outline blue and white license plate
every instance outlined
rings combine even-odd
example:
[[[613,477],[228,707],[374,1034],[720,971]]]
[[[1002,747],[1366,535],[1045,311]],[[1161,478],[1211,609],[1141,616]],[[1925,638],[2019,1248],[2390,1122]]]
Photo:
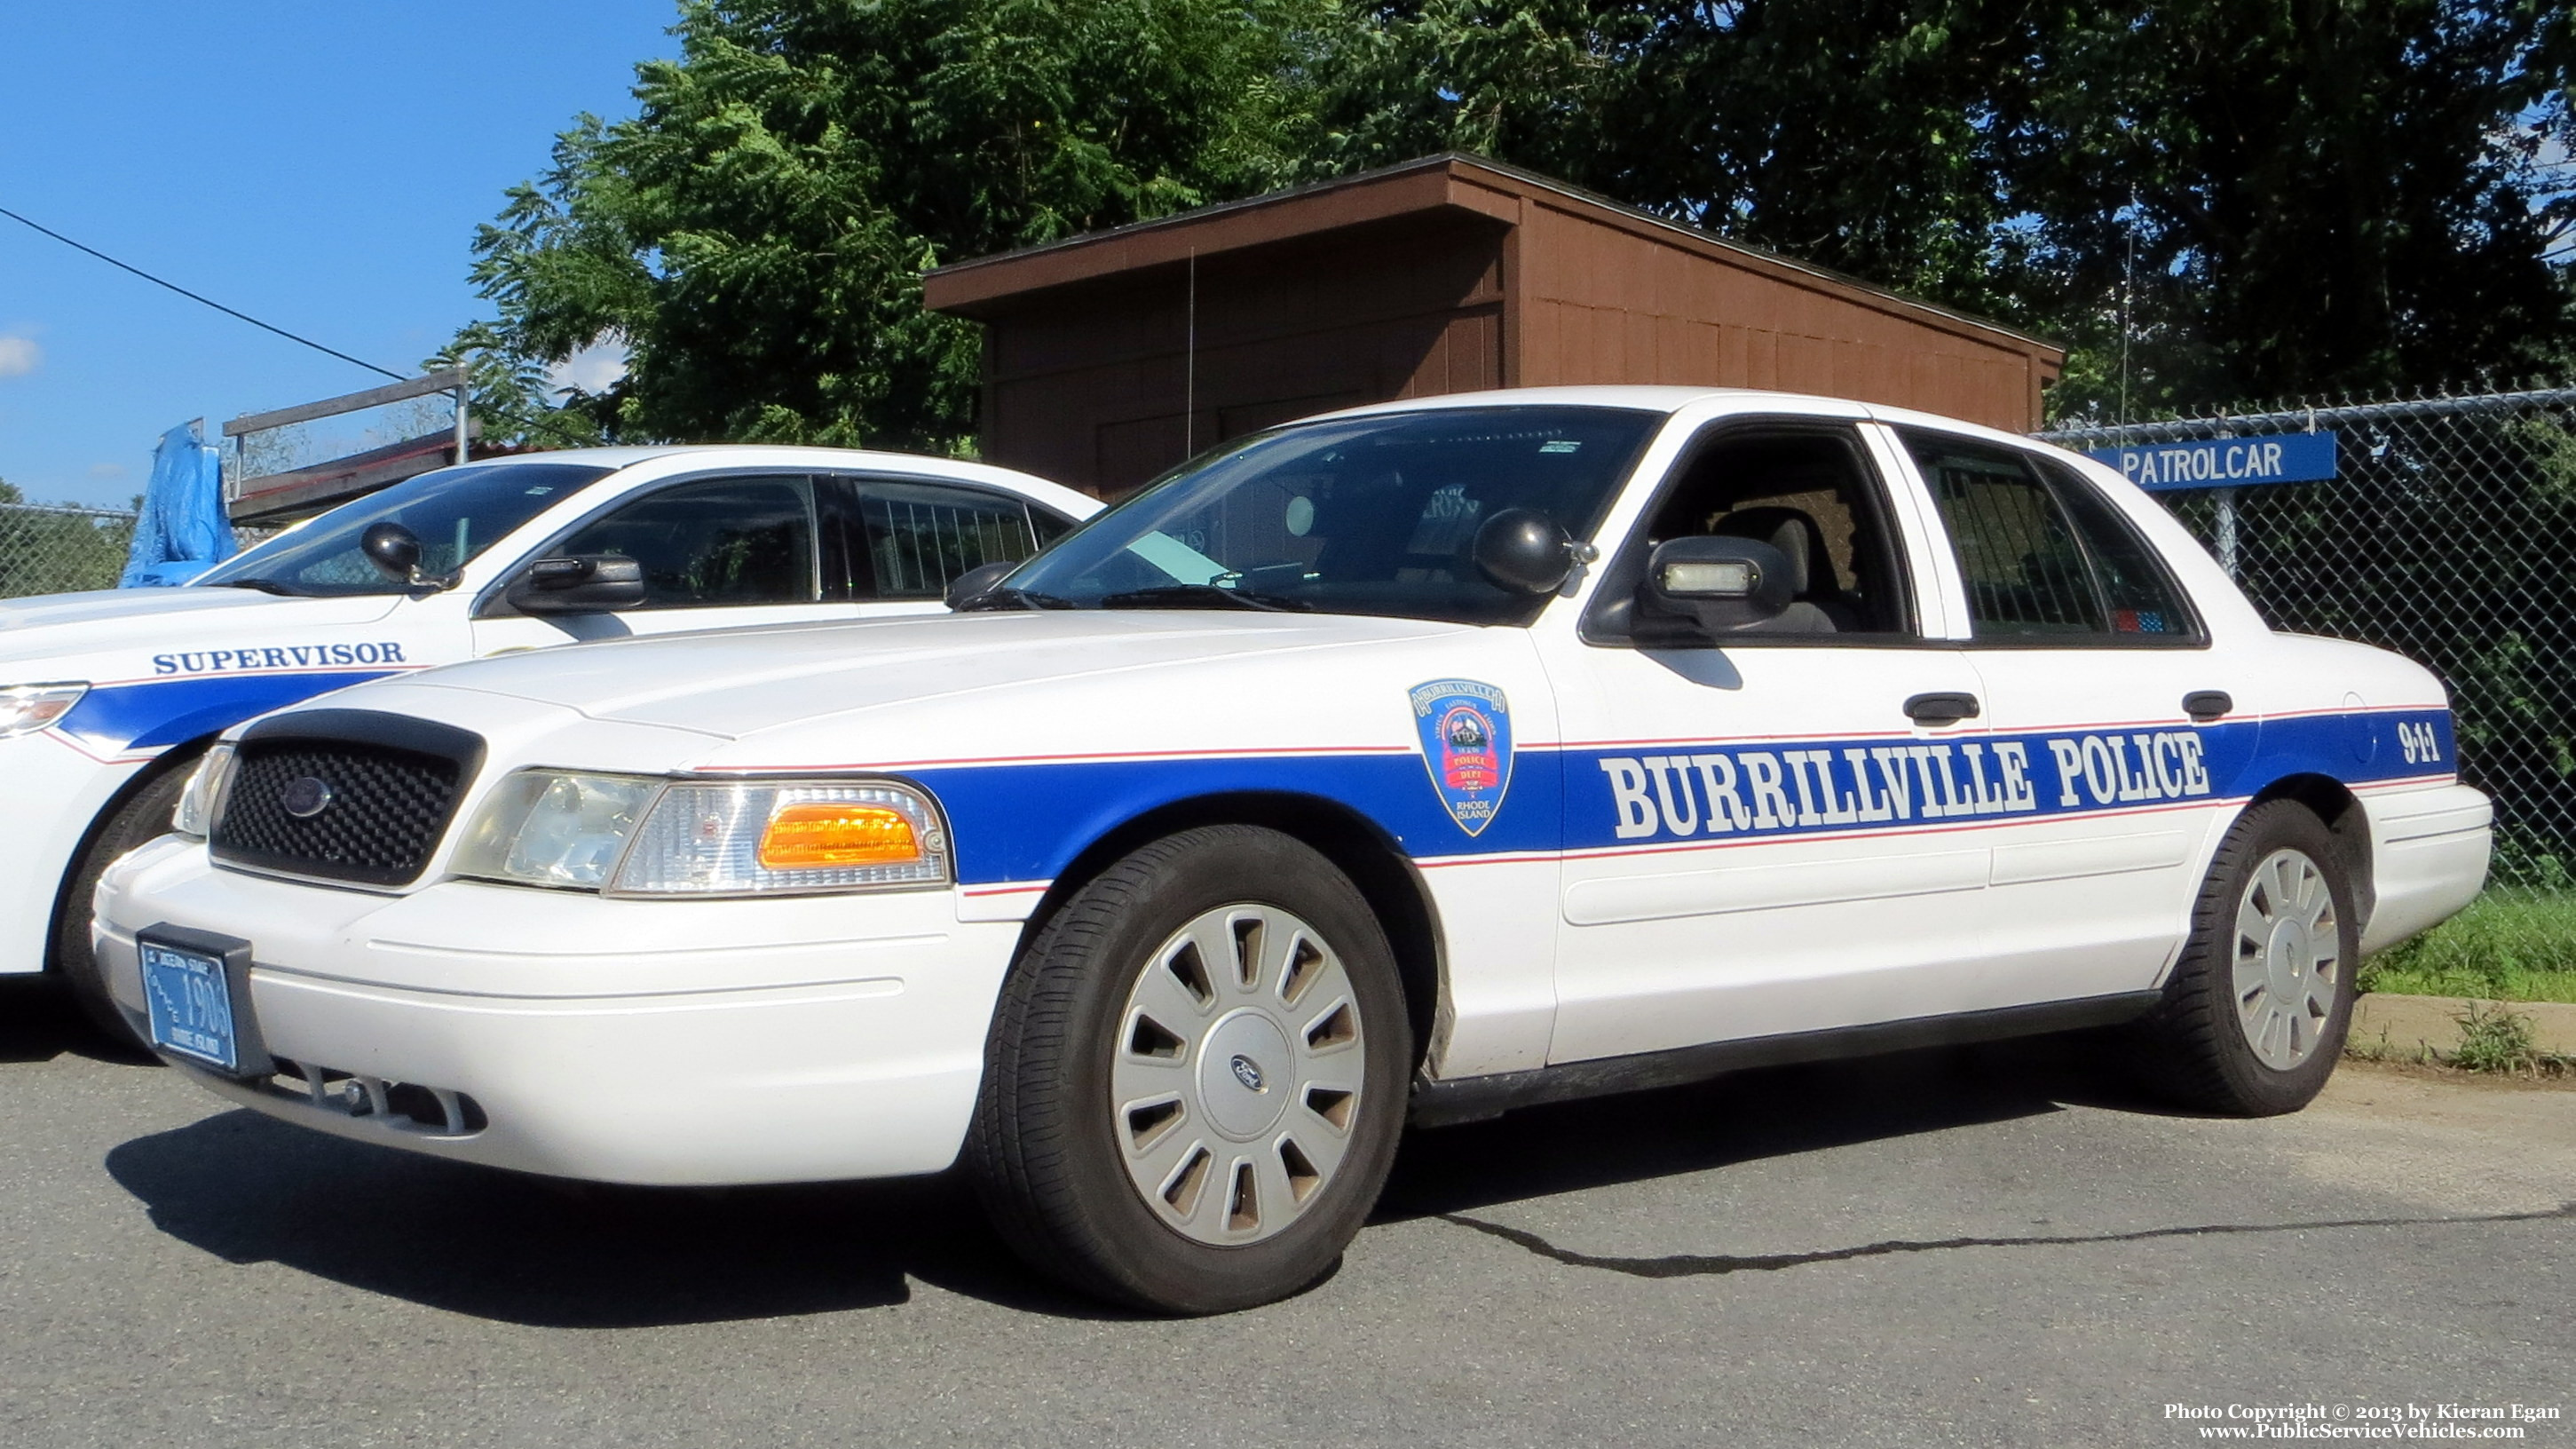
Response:
[[[146,998],[151,1042],[158,1048],[232,1072],[238,1070],[238,1046],[233,1003],[224,962],[218,958],[145,939],[139,943],[142,979]]]

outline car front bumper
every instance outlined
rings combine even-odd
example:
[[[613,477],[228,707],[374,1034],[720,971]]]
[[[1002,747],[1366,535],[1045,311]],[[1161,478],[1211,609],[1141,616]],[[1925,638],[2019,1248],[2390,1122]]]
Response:
[[[250,941],[247,1010],[269,1053],[300,1068],[272,1079],[232,1080],[174,1058],[171,1064],[238,1104],[336,1134],[493,1166],[598,1181],[670,1186],[872,1178],[941,1170],[955,1158],[974,1107],[993,1004],[1020,925],[960,921],[949,891],[722,901],[633,901],[451,880],[397,897],[258,877],[213,867],[202,845],[171,836],[124,859],[100,882],[94,940],[120,1004],[142,1019],[136,933],[165,923]],[[384,1107],[392,1083],[465,1108],[419,1121]]]

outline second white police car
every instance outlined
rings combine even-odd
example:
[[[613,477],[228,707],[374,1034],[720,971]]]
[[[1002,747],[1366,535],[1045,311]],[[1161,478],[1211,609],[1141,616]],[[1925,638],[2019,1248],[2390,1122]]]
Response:
[[[812,447],[659,447],[557,451],[438,469],[337,508],[221,564],[189,587],[89,592],[0,602],[0,788],[13,828],[0,833],[0,975],[51,972],[109,1030],[124,1030],[89,949],[88,905],[97,876],[112,859],[167,829],[174,801],[203,750],[224,729],[267,711],[362,681],[471,658],[587,640],[759,623],[936,612],[951,576],[993,560],[1020,560],[1098,509],[1093,499],[1025,474],[946,459]]]
[[[2292,1111],[2319,1090],[2343,1042],[2359,956],[2441,921],[2479,890],[2490,850],[2488,801],[2456,780],[2445,692],[2425,669],[2370,647],[2273,633],[2188,534],[2118,475],[2063,452],[1933,417],[1825,399],[1676,389],[1563,389],[1444,398],[1345,412],[1239,440],[1130,500],[936,618],[623,642],[377,682],[235,731],[194,777],[180,830],[115,866],[97,891],[97,947],[123,1003],[170,1061],[222,1096],[290,1121],[457,1160],[625,1184],[725,1184],[929,1173],[966,1158],[999,1225],[1032,1262],[1087,1290],[1166,1311],[1219,1311],[1289,1294],[1327,1270],[1372,1207],[1404,1127],[1771,1062],[2115,1024],[2184,1099],[2224,1113]]]

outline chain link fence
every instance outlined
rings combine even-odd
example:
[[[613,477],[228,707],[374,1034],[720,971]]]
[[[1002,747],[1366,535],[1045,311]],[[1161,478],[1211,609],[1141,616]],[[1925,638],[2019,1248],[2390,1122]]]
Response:
[[[78,507],[0,503],[0,600],[44,594],[115,589],[124,569],[137,516],[131,511],[88,509]],[[234,527],[236,550],[241,552],[284,531],[281,527]]]
[[[0,503],[0,599],[115,587],[125,562],[136,515],[130,512]]]
[[[2372,965],[2399,989],[2576,1001],[2576,648],[2576,388],[2332,406],[2299,406],[2128,426],[2045,432],[2044,440],[2082,450],[2329,430],[2337,435],[2337,476],[2328,481],[2166,492],[2157,495],[2217,555],[2269,621],[2286,630],[2358,640],[2399,651],[2437,670],[2452,690],[2462,777],[2496,799],[2498,848],[2488,894],[2464,917]]]

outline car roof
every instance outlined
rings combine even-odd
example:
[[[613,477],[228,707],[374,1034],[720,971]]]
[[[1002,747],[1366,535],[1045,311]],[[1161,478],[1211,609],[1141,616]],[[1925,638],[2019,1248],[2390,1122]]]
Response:
[[[1725,401],[1750,409],[1787,404],[1799,405],[1800,411],[1820,403],[1855,418],[1864,417],[1895,426],[1931,427],[2018,447],[2066,451],[2032,438],[1950,416],[1836,396],[1765,389],[1655,385],[1568,385],[1499,389],[1411,398],[1349,408],[1302,419],[1298,423],[1455,408],[1545,405],[1626,409],[1671,414],[1701,403]]]
[[[616,472],[649,465],[679,463],[721,467],[741,466],[845,471],[864,470],[999,487],[1080,519],[1099,509],[1099,501],[1040,476],[977,461],[924,454],[811,446],[751,444],[699,444],[575,448],[515,454],[475,461],[475,466],[589,465]]]
[[[507,466],[569,462],[617,469],[660,460],[685,457],[860,466],[880,466],[937,471],[965,464],[965,460],[922,454],[812,446],[755,444],[670,444],[585,447],[535,451],[474,460],[477,465]]]
[[[1570,385],[1511,388],[1410,398],[1352,408],[1321,415],[1336,418],[1448,408],[1542,405],[1605,407],[1671,413],[1698,402],[1716,399],[1788,399],[1820,400],[1860,407],[1851,400],[1755,389],[1651,385]]]

